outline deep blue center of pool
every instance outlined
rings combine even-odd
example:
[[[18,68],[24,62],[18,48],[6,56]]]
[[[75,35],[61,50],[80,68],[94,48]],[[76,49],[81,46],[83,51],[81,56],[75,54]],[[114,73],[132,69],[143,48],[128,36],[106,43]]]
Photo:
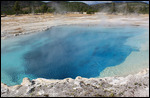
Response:
[[[101,71],[108,67],[117,65],[123,62],[129,54],[133,51],[138,51],[138,48],[125,45],[126,40],[131,37],[138,35],[145,30],[139,27],[127,26],[129,27],[112,27],[90,26],[77,26],[61,26],[53,27],[50,29],[41,33],[33,34],[20,37],[13,39],[6,40],[2,41],[1,54],[2,67],[1,71],[2,81],[3,82],[9,85],[21,84],[23,77],[27,77],[31,79],[40,78],[54,79],[75,78],[78,76],[87,77],[85,78],[95,77],[99,76]]]

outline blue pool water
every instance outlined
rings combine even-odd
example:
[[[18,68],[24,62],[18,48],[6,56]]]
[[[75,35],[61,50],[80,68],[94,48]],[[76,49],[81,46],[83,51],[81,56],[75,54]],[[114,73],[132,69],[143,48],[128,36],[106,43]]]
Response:
[[[13,85],[20,84],[25,76],[31,79],[41,78],[52,79],[77,78],[75,77],[79,76],[86,77],[86,78],[95,77],[99,76],[101,71],[108,67],[113,66],[120,64],[129,56],[132,51],[138,51],[139,47],[125,45],[126,41],[130,38],[141,34],[147,30],[140,27],[134,27],[130,26],[124,27],[102,27],[98,25],[96,26],[83,26],[71,25],[69,26],[61,26],[53,27],[49,30],[34,34],[26,35],[11,39],[2,40],[1,51],[1,82],[5,83],[8,85]]]

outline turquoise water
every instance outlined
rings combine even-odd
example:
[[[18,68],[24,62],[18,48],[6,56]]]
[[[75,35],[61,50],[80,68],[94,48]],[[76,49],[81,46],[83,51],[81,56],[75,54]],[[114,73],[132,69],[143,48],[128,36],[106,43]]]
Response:
[[[5,83],[8,85],[13,85],[20,84],[25,76],[31,79],[41,78],[52,79],[77,78],[75,77],[79,76],[86,77],[86,78],[95,77],[99,76],[102,71],[106,68],[111,66],[115,66],[124,62],[127,57],[134,51],[139,51],[139,47],[134,45],[129,45],[131,46],[125,44],[128,39],[134,36],[137,36],[148,30],[141,27],[134,27],[130,26],[122,27],[102,27],[98,25],[96,26],[83,26],[71,25],[69,26],[61,26],[53,27],[46,31],[34,34],[26,35],[10,39],[2,40],[1,47],[1,82]]]

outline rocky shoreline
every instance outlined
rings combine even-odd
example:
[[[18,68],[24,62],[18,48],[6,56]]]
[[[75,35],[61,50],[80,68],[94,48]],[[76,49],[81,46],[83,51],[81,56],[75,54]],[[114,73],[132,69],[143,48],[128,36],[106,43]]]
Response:
[[[22,85],[8,86],[5,84],[1,83],[1,97],[149,97],[149,69],[146,69],[134,75],[129,75],[125,77],[115,77],[95,78],[86,78],[78,77],[75,79],[68,78],[63,80],[52,80],[39,78],[34,80],[29,80],[28,78],[24,78],[22,83],[20,84]]]

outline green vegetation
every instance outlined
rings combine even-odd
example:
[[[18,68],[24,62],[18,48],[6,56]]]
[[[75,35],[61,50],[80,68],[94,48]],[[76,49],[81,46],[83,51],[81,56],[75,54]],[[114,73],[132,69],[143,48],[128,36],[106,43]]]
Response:
[[[84,3],[80,2],[73,2],[59,1],[52,1],[54,2],[50,2],[47,4],[50,8],[51,7],[52,10],[56,13],[62,13],[73,12],[77,12],[81,13],[89,11],[90,8],[90,10],[94,9],[92,8],[88,5]]]
[[[44,4],[44,5],[41,6],[41,10],[43,14],[47,12],[48,8],[48,6]]]
[[[140,7],[139,11],[138,12],[138,13],[145,14],[149,14],[149,5],[148,7],[144,6],[145,7]]]
[[[18,1],[16,1],[13,8],[16,14],[17,16],[18,14],[21,9]]]
[[[111,12],[112,14],[116,12],[116,7],[114,1],[112,4]]]
[[[101,12],[114,13],[112,12],[119,13],[130,14],[134,13],[143,14],[149,14],[149,4],[147,4],[143,2],[130,2],[126,3],[124,2],[120,2],[118,3],[111,3],[99,4],[91,5],[92,8],[94,8],[94,10]]]
[[[124,14],[128,14],[136,12],[135,11],[134,9],[136,8],[129,6],[129,3],[126,3],[126,13]]]
[[[133,14],[131,13],[145,14],[149,14],[149,4],[148,4],[141,2],[131,2],[125,3],[121,2],[117,3],[111,2],[113,3],[105,3],[92,5],[88,5],[82,2],[76,2],[58,1],[52,1],[47,3],[40,1],[6,1],[1,1],[1,15],[4,14],[10,15],[15,14],[19,14],[42,13],[57,13],[64,14],[70,12],[80,12],[78,13],[83,14],[83,12],[86,12],[88,14],[94,14],[96,12],[105,12],[113,14],[116,13]]]
[[[88,9],[87,12],[87,14],[94,14],[96,12],[92,9]]]
[[[37,11],[35,10],[39,10],[41,5],[46,4],[46,3],[39,1],[19,1],[20,9],[19,14],[27,14]],[[13,8],[15,4],[16,1],[1,1],[1,13],[4,14],[11,15],[16,14],[15,10]]]

